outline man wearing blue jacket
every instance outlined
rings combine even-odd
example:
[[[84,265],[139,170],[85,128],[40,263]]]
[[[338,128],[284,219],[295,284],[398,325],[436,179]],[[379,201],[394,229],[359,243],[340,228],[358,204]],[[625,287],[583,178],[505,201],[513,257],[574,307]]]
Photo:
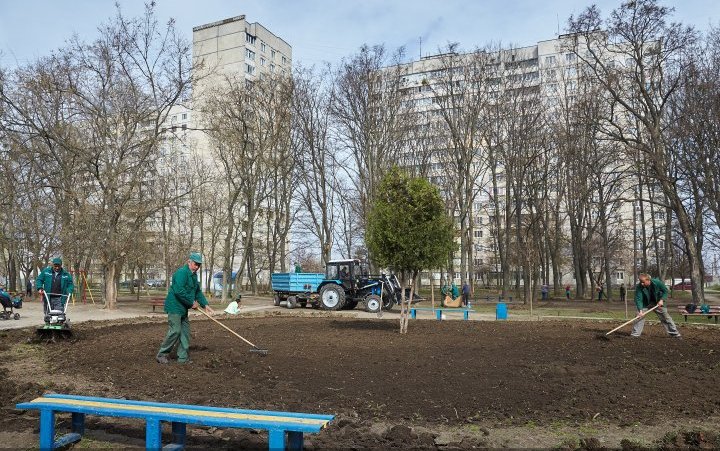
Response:
[[[644,273],[639,275],[639,282],[635,290],[635,301],[638,312],[636,321],[631,332],[631,337],[639,338],[643,330],[645,319],[644,317],[648,309],[658,305],[658,307],[655,311],[656,315],[670,337],[681,339],[681,335],[678,330],[673,320],[664,304],[668,296],[668,290],[665,284],[661,280],[653,278],[648,274]]]
[[[59,256],[52,259],[52,266],[47,267],[41,271],[36,280],[36,287],[46,315],[48,306],[45,297],[47,294],[51,310],[64,310],[64,307],[68,300],[74,289],[73,276],[62,267],[62,260]]]
[[[168,315],[169,329],[156,357],[157,362],[164,364],[169,363],[168,356],[173,348],[177,345],[177,353],[178,363],[191,363],[188,354],[190,343],[190,327],[188,317],[189,309],[203,308],[209,315],[214,313],[202,292],[198,278],[197,273],[202,263],[202,256],[196,252],[192,252],[189,257],[187,264],[177,270],[173,275],[170,287],[164,303],[164,310]]]

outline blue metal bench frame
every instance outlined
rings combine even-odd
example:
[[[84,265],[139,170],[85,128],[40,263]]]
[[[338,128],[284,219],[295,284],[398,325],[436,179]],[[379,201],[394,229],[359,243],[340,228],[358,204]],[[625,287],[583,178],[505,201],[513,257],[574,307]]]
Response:
[[[335,416],[286,412],[249,410],[137,401],[118,399],[57,394],[48,394],[28,402],[16,404],[17,409],[36,409],[40,411],[40,450],[50,450],[79,441],[84,433],[85,414],[93,415],[144,419],[146,423],[146,449],[164,449],[177,450],[185,448],[186,424],[193,424],[218,427],[251,428],[268,430],[270,450],[296,449],[301,450],[303,446],[303,432],[316,433],[323,429]],[[72,432],[55,440],[55,412],[68,412],[72,414]],[[162,447],[162,421],[171,422],[172,432],[172,444]]]
[[[416,319],[416,313],[418,310],[425,311],[432,311],[436,312],[436,320],[442,320],[442,311],[455,312],[463,312],[463,319],[468,321],[469,317],[469,313],[474,311],[473,309],[463,308],[428,308],[410,307],[410,313],[412,319]]]

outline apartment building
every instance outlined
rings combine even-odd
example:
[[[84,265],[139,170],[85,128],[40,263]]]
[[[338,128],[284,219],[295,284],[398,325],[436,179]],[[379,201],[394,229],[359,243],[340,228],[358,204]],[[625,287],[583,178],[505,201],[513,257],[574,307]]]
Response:
[[[463,79],[462,66],[476,64],[482,65],[483,88],[485,97],[481,100],[490,104],[509,90],[517,91],[541,104],[551,118],[562,105],[574,101],[583,66],[573,48],[575,36],[563,35],[556,38],[539,42],[535,45],[495,51],[482,52],[481,63],[477,62],[478,54],[445,54],[426,56],[401,66],[404,72],[402,80],[409,108],[418,116],[419,127],[432,128],[434,122],[440,121],[440,108],[438,98],[447,95],[450,83],[457,87],[462,96],[472,97],[473,92],[462,88],[473,81]],[[495,186],[491,187],[487,178],[477,181],[478,188],[473,204],[473,218],[470,232],[473,242],[472,259],[468,266],[475,269],[476,278],[480,276],[478,267],[495,279],[500,276],[500,268],[496,256],[496,244],[493,239],[493,230],[501,219],[489,207],[495,202],[504,202],[507,191],[503,168],[497,167],[495,173]],[[621,223],[630,244],[626,252],[614,256],[617,260],[611,278],[613,284],[632,283],[635,263],[632,254],[632,235],[635,228],[632,202],[624,202],[614,208],[613,216]],[[439,139],[430,159],[430,180],[443,190],[446,173],[441,161],[447,150],[447,143]],[[456,255],[454,265],[456,273],[450,275],[457,283],[467,277],[459,272],[460,258]],[[563,273],[563,283],[573,283],[573,273],[567,267]],[[410,154],[402,159],[402,165],[413,165]],[[482,155],[484,143],[478,142],[478,153]],[[453,79],[449,71],[458,71]],[[487,171],[482,177],[488,177]]]
[[[203,130],[207,127],[203,120],[202,105],[211,91],[222,91],[228,82],[242,82],[251,83],[266,75],[290,76],[292,68],[292,48],[287,42],[257,22],[249,22],[244,14],[210,23],[193,27],[193,66],[199,68],[193,75],[196,80],[193,84],[192,94],[180,104],[174,106],[168,114],[166,122],[162,125],[164,138],[163,151],[169,155],[168,161],[176,163],[173,170],[181,170],[190,159],[196,155],[204,159],[211,167],[215,163],[210,139]],[[254,237],[261,242],[267,237],[262,224],[258,224]],[[269,280],[269,275],[261,272],[261,279]],[[240,255],[236,255],[235,264],[239,261]],[[237,214],[244,215],[242,208]]]

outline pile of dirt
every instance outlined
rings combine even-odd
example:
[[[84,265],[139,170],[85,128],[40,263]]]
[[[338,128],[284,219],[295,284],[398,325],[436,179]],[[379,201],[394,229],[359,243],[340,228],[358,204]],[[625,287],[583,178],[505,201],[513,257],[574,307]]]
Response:
[[[266,358],[250,353],[247,345],[208,320],[192,320],[191,365],[160,365],[153,360],[167,327],[156,322],[86,323],[74,326],[75,340],[46,344],[41,351],[26,353],[28,330],[4,332],[0,374],[7,383],[0,387],[4,413],[15,412],[10,431],[37,427],[36,413],[17,414],[14,403],[29,400],[43,392],[43,381],[51,380],[53,392],[252,409],[312,412],[338,416],[325,432],[307,438],[310,447],[387,448],[466,448],[493,446],[523,446],[523,442],[502,437],[502,431],[542,430],[548,434],[547,442],[528,441],[525,446],[631,447],[638,443],[636,431],[661,419],[666,429],[644,438],[659,446],[719,445],[717,436],[704,432],[699,419],[720,419],[720,399],[707,393],[720,379],[720,330],[683,327],[684,341],[667,338],[660,326],[648,326],[642,339],[632,339],[622,331],[608,341],[595,339],[615,324],[548,322],[412,321],[407,335],[399,335],[397,321],[324,317],[270,317],[225,319],[227,325],[270,353]],[[188,444],[218,447],[265,446],[266,435],[257,431],[235,431],[194,428]],[[141,424],[98,418],[87,427],[141,440],[144,434]],[[568,439],[567,431],[579,431]]]

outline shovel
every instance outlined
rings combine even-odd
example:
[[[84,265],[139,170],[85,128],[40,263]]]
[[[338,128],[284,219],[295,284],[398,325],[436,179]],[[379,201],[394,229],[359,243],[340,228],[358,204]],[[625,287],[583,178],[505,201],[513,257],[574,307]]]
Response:
[[[611,334],[624,327],[642,318],[652,311],[653,311],[659,307],[660,306],[656,305],[655,306],[647,310],[643,315],[635,317],[615,328],[606,333],[605,336],[601,337],[602,338],[606,338]]]
[[[222,327],[254,348],[249,350],[250,352],[260,354],[258,355],[265,356],[268,354],[268,350],[259,348],[255,345],[232,330],[206,312],[201,308],[196,309]]]

